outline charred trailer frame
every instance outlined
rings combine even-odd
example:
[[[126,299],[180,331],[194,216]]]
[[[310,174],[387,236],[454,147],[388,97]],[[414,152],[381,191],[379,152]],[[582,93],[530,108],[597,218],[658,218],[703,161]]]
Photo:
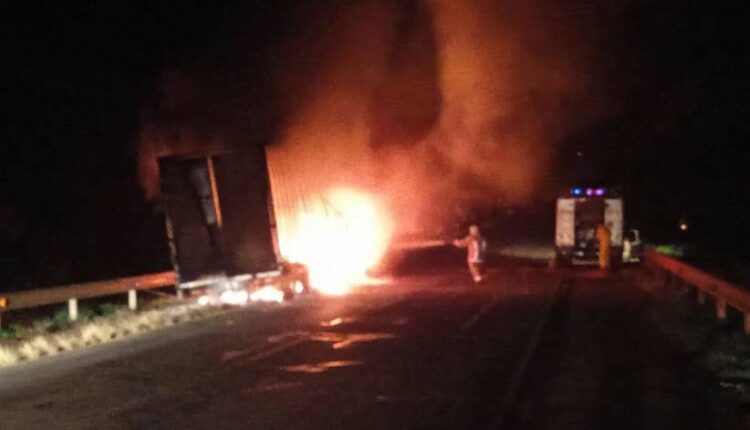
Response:
[[[252,288],[273,284],[291,294],[298,282],[307,285],[305,270],[300,266],[282,263],[276,242],[275,225],[265,151],[203,155],[168,156],[159,159],[161,197],[172,261],[177,277],[178,288],[187,289],[203,287]]]

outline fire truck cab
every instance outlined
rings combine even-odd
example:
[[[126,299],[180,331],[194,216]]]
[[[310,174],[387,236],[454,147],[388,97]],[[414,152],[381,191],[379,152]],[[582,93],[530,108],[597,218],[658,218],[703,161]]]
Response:
[[[609,229],[611,236],[611,256],[613,263],[621,260],[623,245],[623,229],[624,217],[622,196],[618,190],[601,187],[591,188],[573,187],[560,195],[557,200],[556,209],[556,219],[555,246],[557,263],[563,265],[580,265],[597,264],[599,249],[596,233],[597,226],[603,224]]]

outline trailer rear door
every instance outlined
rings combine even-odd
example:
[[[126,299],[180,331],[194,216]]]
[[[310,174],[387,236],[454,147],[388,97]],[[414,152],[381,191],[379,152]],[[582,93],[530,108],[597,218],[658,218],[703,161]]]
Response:
[[[278,261],[274,249],[271,225],[268,173],[263,150],[246,153],[191,157],[164,157],[159,160],[162,198],[166,212],[167,229],[172,253],[172,259],[181,284],[197,280],[203,277],[220,274],[232,275],[261,272],[276,269]]]

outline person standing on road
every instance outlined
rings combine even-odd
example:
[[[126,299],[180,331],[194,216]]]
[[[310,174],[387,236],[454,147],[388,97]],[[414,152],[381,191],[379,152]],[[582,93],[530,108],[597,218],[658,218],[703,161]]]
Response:
[[[601,270],[606,271],[610,269],[610,263],[611,235],[610,230],[603,224],[597,225],[596,234],[596,238],[598,242],[599,246],[599,265]]]
[[[467,248],[467,264],[473,280],[475,283],[479,283],[484,279],[483,270],[486,248],[487,247],[486,242],[480,233],[479,227],[476,225],[471,225],[469,228],[469,233],[465,238],[454,240],[453,245],[457,247],[463,247]]]

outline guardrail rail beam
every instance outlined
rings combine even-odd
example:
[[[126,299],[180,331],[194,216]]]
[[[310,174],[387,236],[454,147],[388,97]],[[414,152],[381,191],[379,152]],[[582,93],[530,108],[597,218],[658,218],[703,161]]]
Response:
[[[176,279],[175,271],[162,272],[128,277],[110,280],[98,281],[54,287],[5,293],[0,298],[0,313],[14,310],[31,308],[68,302],[68,321],[78,321],[78,300],[128,293],[128,307],[132,310],[137,310],[137,291],[171,286],[175,285]]]
[[[716,299],[716,314],[718,319],[723,320],[727,319],[727,306],[731,307],[743,313],[743,326],[745,334],[750,334],[750,291],[732,283],[669,256],[657,252],[653,249],[646,249],[646,259],[648,263],[660,269],[666,280],[673,276],[679,278],[684,282],[695,287],[697,291],[697,303],[703,306],[706,302],[706,296],[710,295]]]

